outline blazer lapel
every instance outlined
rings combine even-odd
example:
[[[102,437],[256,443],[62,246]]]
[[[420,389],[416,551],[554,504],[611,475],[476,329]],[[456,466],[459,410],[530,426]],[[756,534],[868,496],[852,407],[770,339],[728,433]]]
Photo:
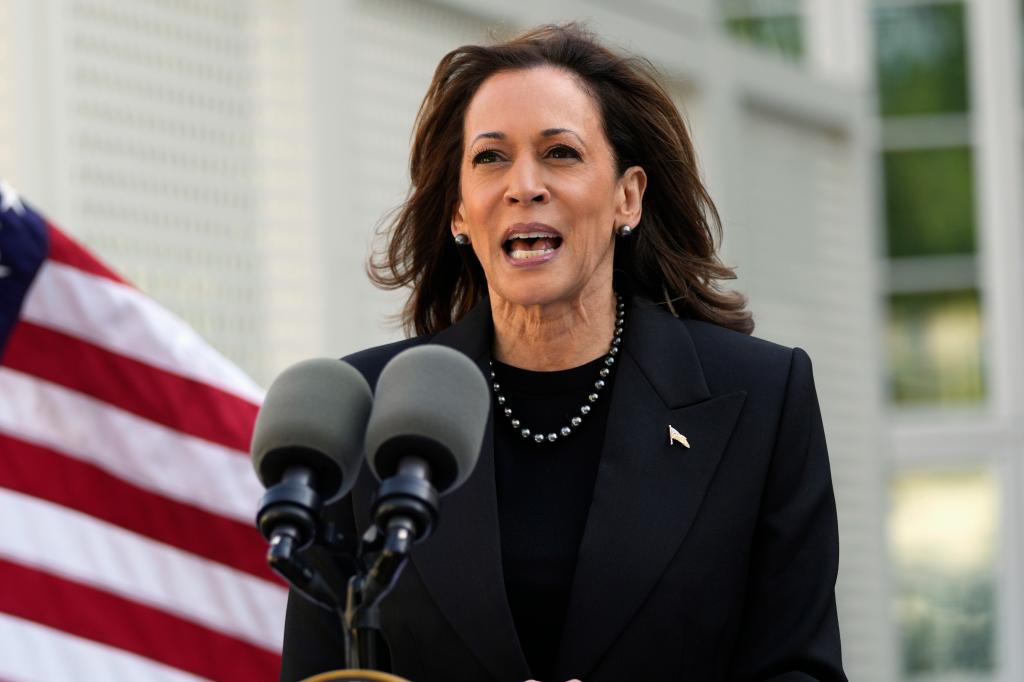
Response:
[[[644,299],[636,299],[627,312],[626,331],[611,400],[610,415],[593,498],[579,553],[556,669],[558,680],[576,677],[585,680],[651,591],[680,546],[695,517],[745,399],[745,391],[712,397],[706,383],[693,343],[684,325]],[[669,440],[670,424],[689,440],[689,448]]]
[[[526,680],[529,676],[529,669],[519,642],[507,599],[502,567],[493,454],[493,416],[489,416],[480,457],[472,475],[460,488],[441,499],[439,522],[432,536],[412,550],[412,561],[432,597],[453,627],[486,668],[499,680]],[[461,321],[437,334],[432,341],[459,350],[474,360],[487,377],[492,333],[489,304],[485,298]]]

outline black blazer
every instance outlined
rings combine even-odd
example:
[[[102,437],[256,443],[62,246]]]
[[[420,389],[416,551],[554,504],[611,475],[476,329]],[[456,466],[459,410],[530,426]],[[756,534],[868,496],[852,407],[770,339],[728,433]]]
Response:
[[[821,419],[808,354],[705,323],[675,318],[647,300],[631,300],[603,451],[575,574],[556,667],[558,682],[575,677],[587,682],[751,680],[843,680],[834,588],[838,559],[836,510]],[[413,550],[412,559],[381,609],[394,672],[417,682],[521,682],[531,677],[512,620],[503,581],[492,447],[493,422],[489,422],[478,465],[466,484],[442,500],[440,522],[433,535]],[[342,636],[334,617],[294,595],[289,599],[281,679],[290,681],[344,665]],[[439,333],[367,350],[346,358],[374,385],[383,365],[402,349],[429,341],[463,351],[486,371],[491,347],[491,313],[485,301],[458,323]],[[364,470],[351,495],[330,511],[352,538],[367,527],[369,503],[376,485]],[[669,424],[688,437],[690,449],[668,443]]]

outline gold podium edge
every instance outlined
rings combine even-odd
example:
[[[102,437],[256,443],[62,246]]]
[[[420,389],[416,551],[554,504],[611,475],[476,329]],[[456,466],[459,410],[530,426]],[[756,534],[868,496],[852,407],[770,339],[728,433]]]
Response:
[[[358,669],[352,669],[350,670],[338,670],[321,673],[303,680],[302,682],[328,682],[341,681],[364,682],[410,682],[409,680],[384,672],[372,670]]]

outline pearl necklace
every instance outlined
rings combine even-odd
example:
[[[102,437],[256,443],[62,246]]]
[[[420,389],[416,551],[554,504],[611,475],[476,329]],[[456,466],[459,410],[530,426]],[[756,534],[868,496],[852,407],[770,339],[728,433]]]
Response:
[[[569,436],[581,425],[583,418],[591,412],[591,405],[597,402],[606,383],[605,379],[609,376],[620,349],[624,322],[625,305],[620,295],[616,294],[617,302],[617,314],[613,339],[598,374],[598,378],[594,383],[592,392],[587,395],[587,400],[578,410],[579,414],[572,417],[569,424],[549,433],[535,432],[521,423],[513,414],[512,408],[507,405],[507,399],[501,392],[501,387],[497,380],[493,361],[489,361],[491,382],[498,406],[513,428],[517,430],[522,438],[539,444],[546,442],[552,443]]]

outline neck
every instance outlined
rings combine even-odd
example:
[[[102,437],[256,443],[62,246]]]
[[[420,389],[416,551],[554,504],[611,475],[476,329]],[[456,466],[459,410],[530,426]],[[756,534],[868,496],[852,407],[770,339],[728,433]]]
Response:
[[[494,357],[499,361],[519,368],[537,371],[553,371],[575,367],[596,359],[607,353],[615,329],[616,298],[610,289],[572,300],[525,306],[499,298],[492,290],[490,298],[495,335]]]

